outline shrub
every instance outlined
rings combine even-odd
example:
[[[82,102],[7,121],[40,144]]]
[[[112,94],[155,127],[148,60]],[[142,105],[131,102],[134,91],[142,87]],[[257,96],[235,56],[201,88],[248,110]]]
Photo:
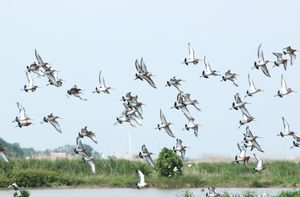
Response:
[[[183,164],[181,158],[175,153],[171,150],[166,148],[163,148],[159,154],[159,156],[156,162],[156,167],[160,174],[160,175],[165,176],[171,176],[178,175],[182,174],[182,168]]]

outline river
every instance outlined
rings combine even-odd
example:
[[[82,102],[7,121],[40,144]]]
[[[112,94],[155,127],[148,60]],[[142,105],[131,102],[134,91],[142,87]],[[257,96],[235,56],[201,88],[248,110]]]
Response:
[[[92,189],[82,188],[76,188],[74,189],[28,189],[30,192],[30,197],[98,197],[102,196],[117,197],[154,197],[158,196],[169,197],[176,197],[183,193],[186,189],[161,189],[151,188],[139,190],[140,189],[120,188],[96,188]],[[242,194],[248,191],[253,191],[258,194],[262,196],[273,196],[280,193],[282,191],[295,191],[295,189],[289,188],[217,188],[216,191],[220,193],[227,192],[230,194]],[[188,189],[190,191],[197,197],[205,196],[207,189],[203,191],[197,187],[192,189]],[[13,190],[0,190],[0,197],[12,197],[14,192]]]

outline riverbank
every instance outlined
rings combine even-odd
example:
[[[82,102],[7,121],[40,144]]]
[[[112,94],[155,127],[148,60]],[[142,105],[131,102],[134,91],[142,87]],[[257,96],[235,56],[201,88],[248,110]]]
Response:
[[[114,159],[106,159],[96,160],[96,174],[92,174],[88,165],[79,160],[57,160],[53,161],[45,160],[11,160],[9,165],[0,160],[0,187],[5,188],[14,181],[23,187],[109,187],[128,188],[135,187],[138,180],[137,170],[139,169],[144,172],[146,181],[150,184],[150,187],[163,188],[205,188],[209,186],[222,187],[235,187],[248,188],[271,187],[295,188],[300,186],[300,164],[295,162],[285,161],[274,161],[267,164],[267,169],[260,173],[253,173],[254,163],[250,163],[246,169],[243,165],[238,165],[230,163],[184,163],[183,171],[183,175],[174,177],[162,177],[150,168],[142,161],[134,161]]]

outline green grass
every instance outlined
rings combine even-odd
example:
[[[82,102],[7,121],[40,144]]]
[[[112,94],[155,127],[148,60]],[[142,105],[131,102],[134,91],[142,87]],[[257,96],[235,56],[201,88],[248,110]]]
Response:
[[[186,162],[182,170],[183,172],[182,176],[168,177],[161,177],[157,172],[152,170],[142,161],[133,161],[114,159],[110,158],[105,160],[96,160],[96,175],[92,174],[88,165],[79,160],[58,160],[54,161],[44,160],[24,160],[26,159],[11,160],[8,164],[0,160],[0,187],[5,189],[9,185],[14,182],[23,187],[50,187],[65,186],[80,187],[84,186],[107,187],[135,187],[138,180],[137,169],[142,170],[145,175],[146,182],[152,187],[163,188],[202,188],[210,186],[221,187],[300,187],[300,164],[295,162],[287,162],[283,161],[269,162],[266,170],[260,173],[253,173],[252,169],[255,164],[250,162],[248,169],[242,165],[238,165],[229,163],[193,163],[191,167],[188,167]]]

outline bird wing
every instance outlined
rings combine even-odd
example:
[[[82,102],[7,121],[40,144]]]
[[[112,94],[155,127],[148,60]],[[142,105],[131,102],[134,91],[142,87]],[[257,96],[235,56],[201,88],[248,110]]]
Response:
[[[83,157],[86,162],[90,165],[92,173],[95,174],[96,172],[96,167],[94,161],[91,159],[87,159],[84,157]]]
[[[190,96],[190,95],[191,94],[187,93],[182,95],[184,99],[185,102],[190,102],[191,101]]]
[[[101,75],[102,71],[100,69],[99,74],[99,80],[98,78],[99,82],[99,85],[101,85]]]
[[[189,59],[195,59],[195,56],[193,48],[190,46],[190,43],[188,43],[189,57]]]
[[[241,106],[240,109],[243,114],[250,118],[251,117],[252,117],[248,111],[245,106]]]
[[[182,147],[182,140],[180,139],[176,139],[176,147],[178,148]]]
[[[253,81],[250,77],[250,74],[248,74],[248,78],[249,86],[251,88],[248,88],[252,91],[255,91],[256,89],[255,85]]]
[[[29,87],[32,87],[33,85],[33,79],[30,72],[26,71],[26,75],[28,82]]]
[[[83,146],[79,135],[76,139],[76,147],[79,149],[83,149]]]
[[[165,124],[167,123],[167,121],[161,109],[160,111],[160,118],[162,123]]]
[[[184,159],[186,151],[186,149],[182,149],[180,150],[181,156],[181,158]]]
[[[260,51],[261,51],[262,42],[258,47],[257,54],[257,58],[260,59],[261,55]]]
[[[142,71],[146,73],[147,71],[148,73],[147,68],[144,62],[143,58],[141,58],[140,64]]]
[[[166,131],[168,135],[175,138],[175,137],[170,128],[169,127],[165,127],[165,131]]]
[[[266,76],[271,77],[266,65],[262,65],[261,68],[262,71]]]
[[[142,151],[144,154],[148,154],[149,153],[145,145],[142,145]]]
[[[62,131],[59,124],[56,120],[50,120],[49,123],[60,133],[62,133]]]
[[[139,169],[138,172],[139,178],[140,180],[139,182],[142,186],[145,182],[144,177],[144,175]]]
[[[231,74],[231,70],[229,70],[225,72],[225,77],[229,77],[233,74]]]
[[[103,86],[106,87],[106,85],[104,77],[102,77]]]
[[[287,121],[286,121],[284,117],[282,117],[283,124],[284,126],[284,130],[285,132],[289,132],[289,125]]]
[[[260,152],[264,152],[261,148],[259,144],[258,144],[256,140],[253,140],[252,142],[253,146],[257,148]]]
[[[254,154],[253,154],[255,158],[257,161],[257,166],[258,168],[262,168],[263,166],[263,160],[259,157],[258,157]]]
[[[276,56],[277,57],[277,61],[282,59],[282,53],[273,52],[272,54]]]
[[[246,137],[250,138],[248,137],[254,137],[251,131],[249,126],[247,126],[246,129]]]
[[[300,137],[296,136],[295,132],[293,135],[294,140],[297,140],[295,141],[300,142]]]
[[[21,104],[17,102],[17,104],[19,115],[19,119],[22,120],[28,118],[27,113],[26,115],[25,109]]]
[[[139,73],[143,73],[143,71],[138,61],[138,59],[136,59],[135,63],[135,67],[138,72]]]
[[[194,116],[193,118],[189,111],[187,107],[185,106],[181,106],[180,108],[181,110],[188,120],[194,120]]]
[[[38,64],[44,64],[43,60],[42,59],[38,53],[36,49],[35,50],[35,55],[38,62]]]
[[[281,92],[287,92],[287,86],[285,81],[283,77],[283,75],[281,75]]]
[[[3,151],[0,151],[0,154],[4,160],[8,163],[10,162],[8,160],[7,157]]]
[[[150,166],[154,168],[155,168],[154,163],[150,155],[147,155],[145,158],[145,159]]]
[[[156,88],[156,86],[154,82],[149,76],[145,76],[144,79],[154,88]]]
[[[234,96],[234,99],[236,103],[241,103],[242,102],[240,97],[239,94],[240,93],[236,93]]]

